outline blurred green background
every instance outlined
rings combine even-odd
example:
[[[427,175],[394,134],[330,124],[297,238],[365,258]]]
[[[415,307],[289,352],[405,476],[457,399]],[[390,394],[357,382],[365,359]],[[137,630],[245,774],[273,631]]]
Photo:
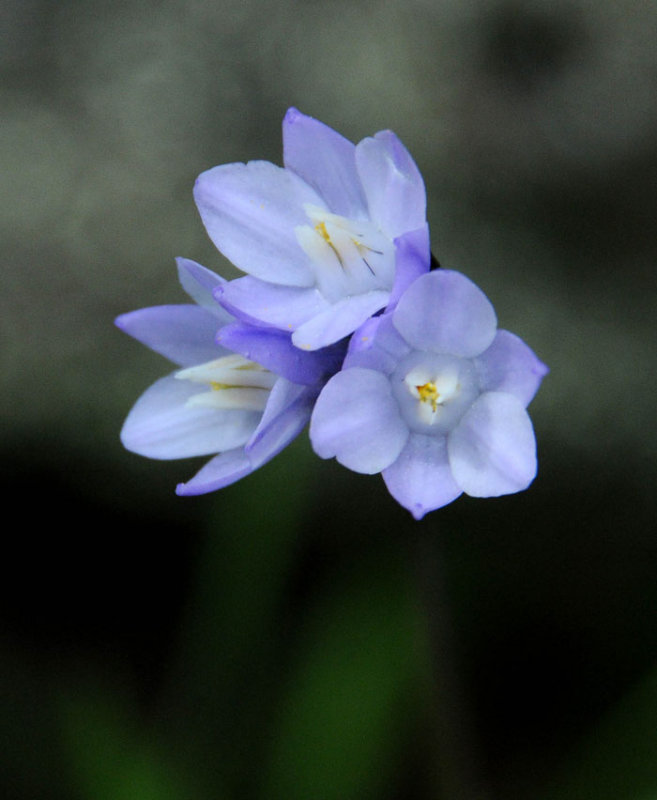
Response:
[[[657,162],[657,6],[644,1],[401,0],[322,3],[281,0],[124,2],[4,0],[0,8],[0,154],[2,488],[5,501],[0,649],[0,796],[9,800],[427,800],[431,798],[654,800],[657,796],[657,536],[655,531]],[[305,436],[259,473],[215,495],[182,500],[172,490],[203,462],[150,462],[122,450],[117,434],[135,398],[170,366],[112,327],[116,314],[157,303],[184,302],[172,259],[186,255],[232,278],[236,274],[208,241],[190,195],[197,174],[215,164],[261,158],[281,163],[281,117],[292,104],[355,140],[391,127],[407,145],[425,177],[434,252],[444,266],[462,270],[479,284],[495,304],[501,326],[520,334],[552,369],[531,409],[539,443],[540,475],[525,494],[487,501],[464,498],[417,523],[388,496],[380,478],[359,476],[313,456]]]

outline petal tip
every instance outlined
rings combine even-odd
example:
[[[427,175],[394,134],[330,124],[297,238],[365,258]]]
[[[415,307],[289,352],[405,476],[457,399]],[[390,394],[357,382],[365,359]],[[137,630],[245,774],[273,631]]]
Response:
[[[296,122],[301,118],[307,117],[295,107],[291,106],[287,111],[284,117],[284,124],[292,124]]]
[[[213,490],[195,486],[193,481],[188,483],[178,483],[175,489],[175,494],[180,497],[191,497],[206,493]]]
[[[129,316],[130,312],[117,316],[114,320],[114,325],[118,328],[123,332],[126,332],[127,322],[127,317]]]

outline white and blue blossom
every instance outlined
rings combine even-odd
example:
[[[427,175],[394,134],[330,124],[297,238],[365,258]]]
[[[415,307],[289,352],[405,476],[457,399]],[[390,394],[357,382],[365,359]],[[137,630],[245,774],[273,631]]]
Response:
[[[398,262],[396,241],[409,234],[426,258],[416,263],[428,263],[429,246],[424,183],[417,167],[400,140],[390,131],[379,132],[355,145],[324,124],[291,108],[283,121],[284,168],[265,161],[220,165],[201,174],[195,183],[195,200],[209,236],[221,252],[247,276],[224,284],[217,293],[221,304],[239,318],[250,323],[276,327],[292,333],[292,342],[301,349],[316,350],[341,340],[374,314],[387,307],[410,280]]]
[[[291,344],[289,333],[239,323],[213,299],[213,292],[224,282],[220,277],[192,261],[178,258],[180,282],[196,304],[151,307],[122,315],[115,320],[118,327],[182,368],[156,382],[139,398],[126,419],[120,436],[126,449],[151,458],[170,459],[216,454],[191,480],[178,486],[177,493],[183,495],[200,494],[222,488],[249,474],[272,458],[301,432],[309,420],[314,400],[326,379],[339,368],[344,352],[339,346],[312,353],[301,352]]]
[[[342,370],[330,379],[317,400],[311,420],[310,435],[314,450],[323,458],[336,457],[341,464],[355,471],[368,474],[381,473],[391,494],[419,520],[427,512],[449,504],[463,492],[476,497],[496,496],[524,490],[536,475],[536,446],[532,424],[526,410],[548,369],[518,337],[497,327],[496,315],[487,297],[468,279],[458,272],[439,270],[422,275],[404,292],[393,312],[367,321],[354,335]]]
[[[536,474],[536,441],[527,408],[548,369],[525,343],[508,331],[498,330],[495,312],[487,297],[463,274],[441,269],[432,273],[423,179],[409,154],[392,131],[379,132],[355,145],[319,121],[290,108],[283,123],[284,168],[263,161],[217,166],[198,177],[194,197],[211,240],[246,276],[228,282],[193,261],[178,259],[179,281],[195,303],[148,308],[119,316],[116,325],[180,367],[148,388],[130,411],[120,435],[126,448],[158,460],[213,455],[194,477],[176,488],[179,495],[195,495],[222,488],[247,475],[275,456],[310,422],[310,438],[316,453],[363,474],[381,473],[392,496],[418,519],[465,493],[481,498],[525,490]]]

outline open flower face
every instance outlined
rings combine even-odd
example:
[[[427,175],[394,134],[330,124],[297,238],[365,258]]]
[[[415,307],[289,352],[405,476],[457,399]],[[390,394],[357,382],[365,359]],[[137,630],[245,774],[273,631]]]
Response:
[[[194,262],[178,259],[180,281],[197,304],[151,307],[123,315],[117,319],[117,326],[183,368],[157,381],[140,397],[124,423],[120,438],[128,450],[153,458],[169,459],[216,454],[191,480],[178,486],[177,493],[185,495],[205,493],[226,486],[247,475],[273,457],[301,431],[308,421],[314,400],[327,377],[339,368],[343,355],[340,347],[326,348],[320,353],[303,353],[291,344],[289,334],[238,323],[214,301],[213,292],[223,280]]]
[[[494,309],[483,293],[463,275],[443,269],[420,276],[404,293],[393,313],[370,320],[355,334],[343,370],[330,380],[318,398],[311,421],[311,438],[315,451],[322,457],[335,457],[344,465],[363,474],[381,472],[391,494],[419,520],[426,512],[449,503],[463,492],[480,497],[501,495],[526,489],[536,475],[536,448],[532,425],[526,409],[548,369],[520,339],[506,331],[497,331]]]
[[[262,161],[217,166],[198,176],[194,195],[205,227],[218,249],[248,276],[222,285],[216,292],[220,303],[241,320],[292,332],[293,345],[306,350],[317,350],[340,340],[388,304],[410,280],[404,273],[405,260],[399,260],[396,239],[410,236],[424,257],[416,263],[429,264],[429,251],[424,183],[414,162],[396,135],[386,130],[355,145],[324,124],[290,108],[283,122],[284,168]]]

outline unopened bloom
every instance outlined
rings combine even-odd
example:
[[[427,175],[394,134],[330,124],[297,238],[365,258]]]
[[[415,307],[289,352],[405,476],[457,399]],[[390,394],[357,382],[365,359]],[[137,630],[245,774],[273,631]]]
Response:
[[[398,266],[396,240],[408,235],[425,256],[413,265],[428,263],[429,250],[425,191],[422,177],[406,149],[392,131],[379,132],[355,145],[324,124],[291,108],[283,121],[284,168],[265,161],[220,165],[198,176],[194,197],[209,236],[221,252],[248,276],[223,284],[219,299],[224,306],[242,320],[292,332],[292,342],[301,349],[316,350],[340,340],[397,297],[413,277]]]
[[[462,493],[478,497],[497,496],[526,489],[536,475],[536,447],[533,428],[526,409],[548,369],[520,339],[508,331],[498,330],[495,312],[485,295],[463,274],[442,269],[422,275],[405,291],[393,312],[368,321],[354,336],[342,370],[330,379],[317,400],[311,420],[310,435],[314,450],[323,458],[333,457],[353,471],[370,474],[380,472],[392,496],[418,519],[427,512],[450,503]]]
[[[310,416],[314,400],[327,377],[339,368],[344,352],[338,347],[326,348],[319,353],[305,353],[292,346],[288,333],[239,323],[215,301],[213,293],[224,280],[192,261],[178,259],[179,276],[183,287],[196,303],[146,308],[120,316],[115,320],[119,328],[183,368],[156,382],[139,398],[124,423],[120,438],[127,449],[151,458],[170,459],[216,454],[191,480],[177,487],[177,493],[183,495],[200,494],[224,487],[245,476],[272,458],[304,428]]]

